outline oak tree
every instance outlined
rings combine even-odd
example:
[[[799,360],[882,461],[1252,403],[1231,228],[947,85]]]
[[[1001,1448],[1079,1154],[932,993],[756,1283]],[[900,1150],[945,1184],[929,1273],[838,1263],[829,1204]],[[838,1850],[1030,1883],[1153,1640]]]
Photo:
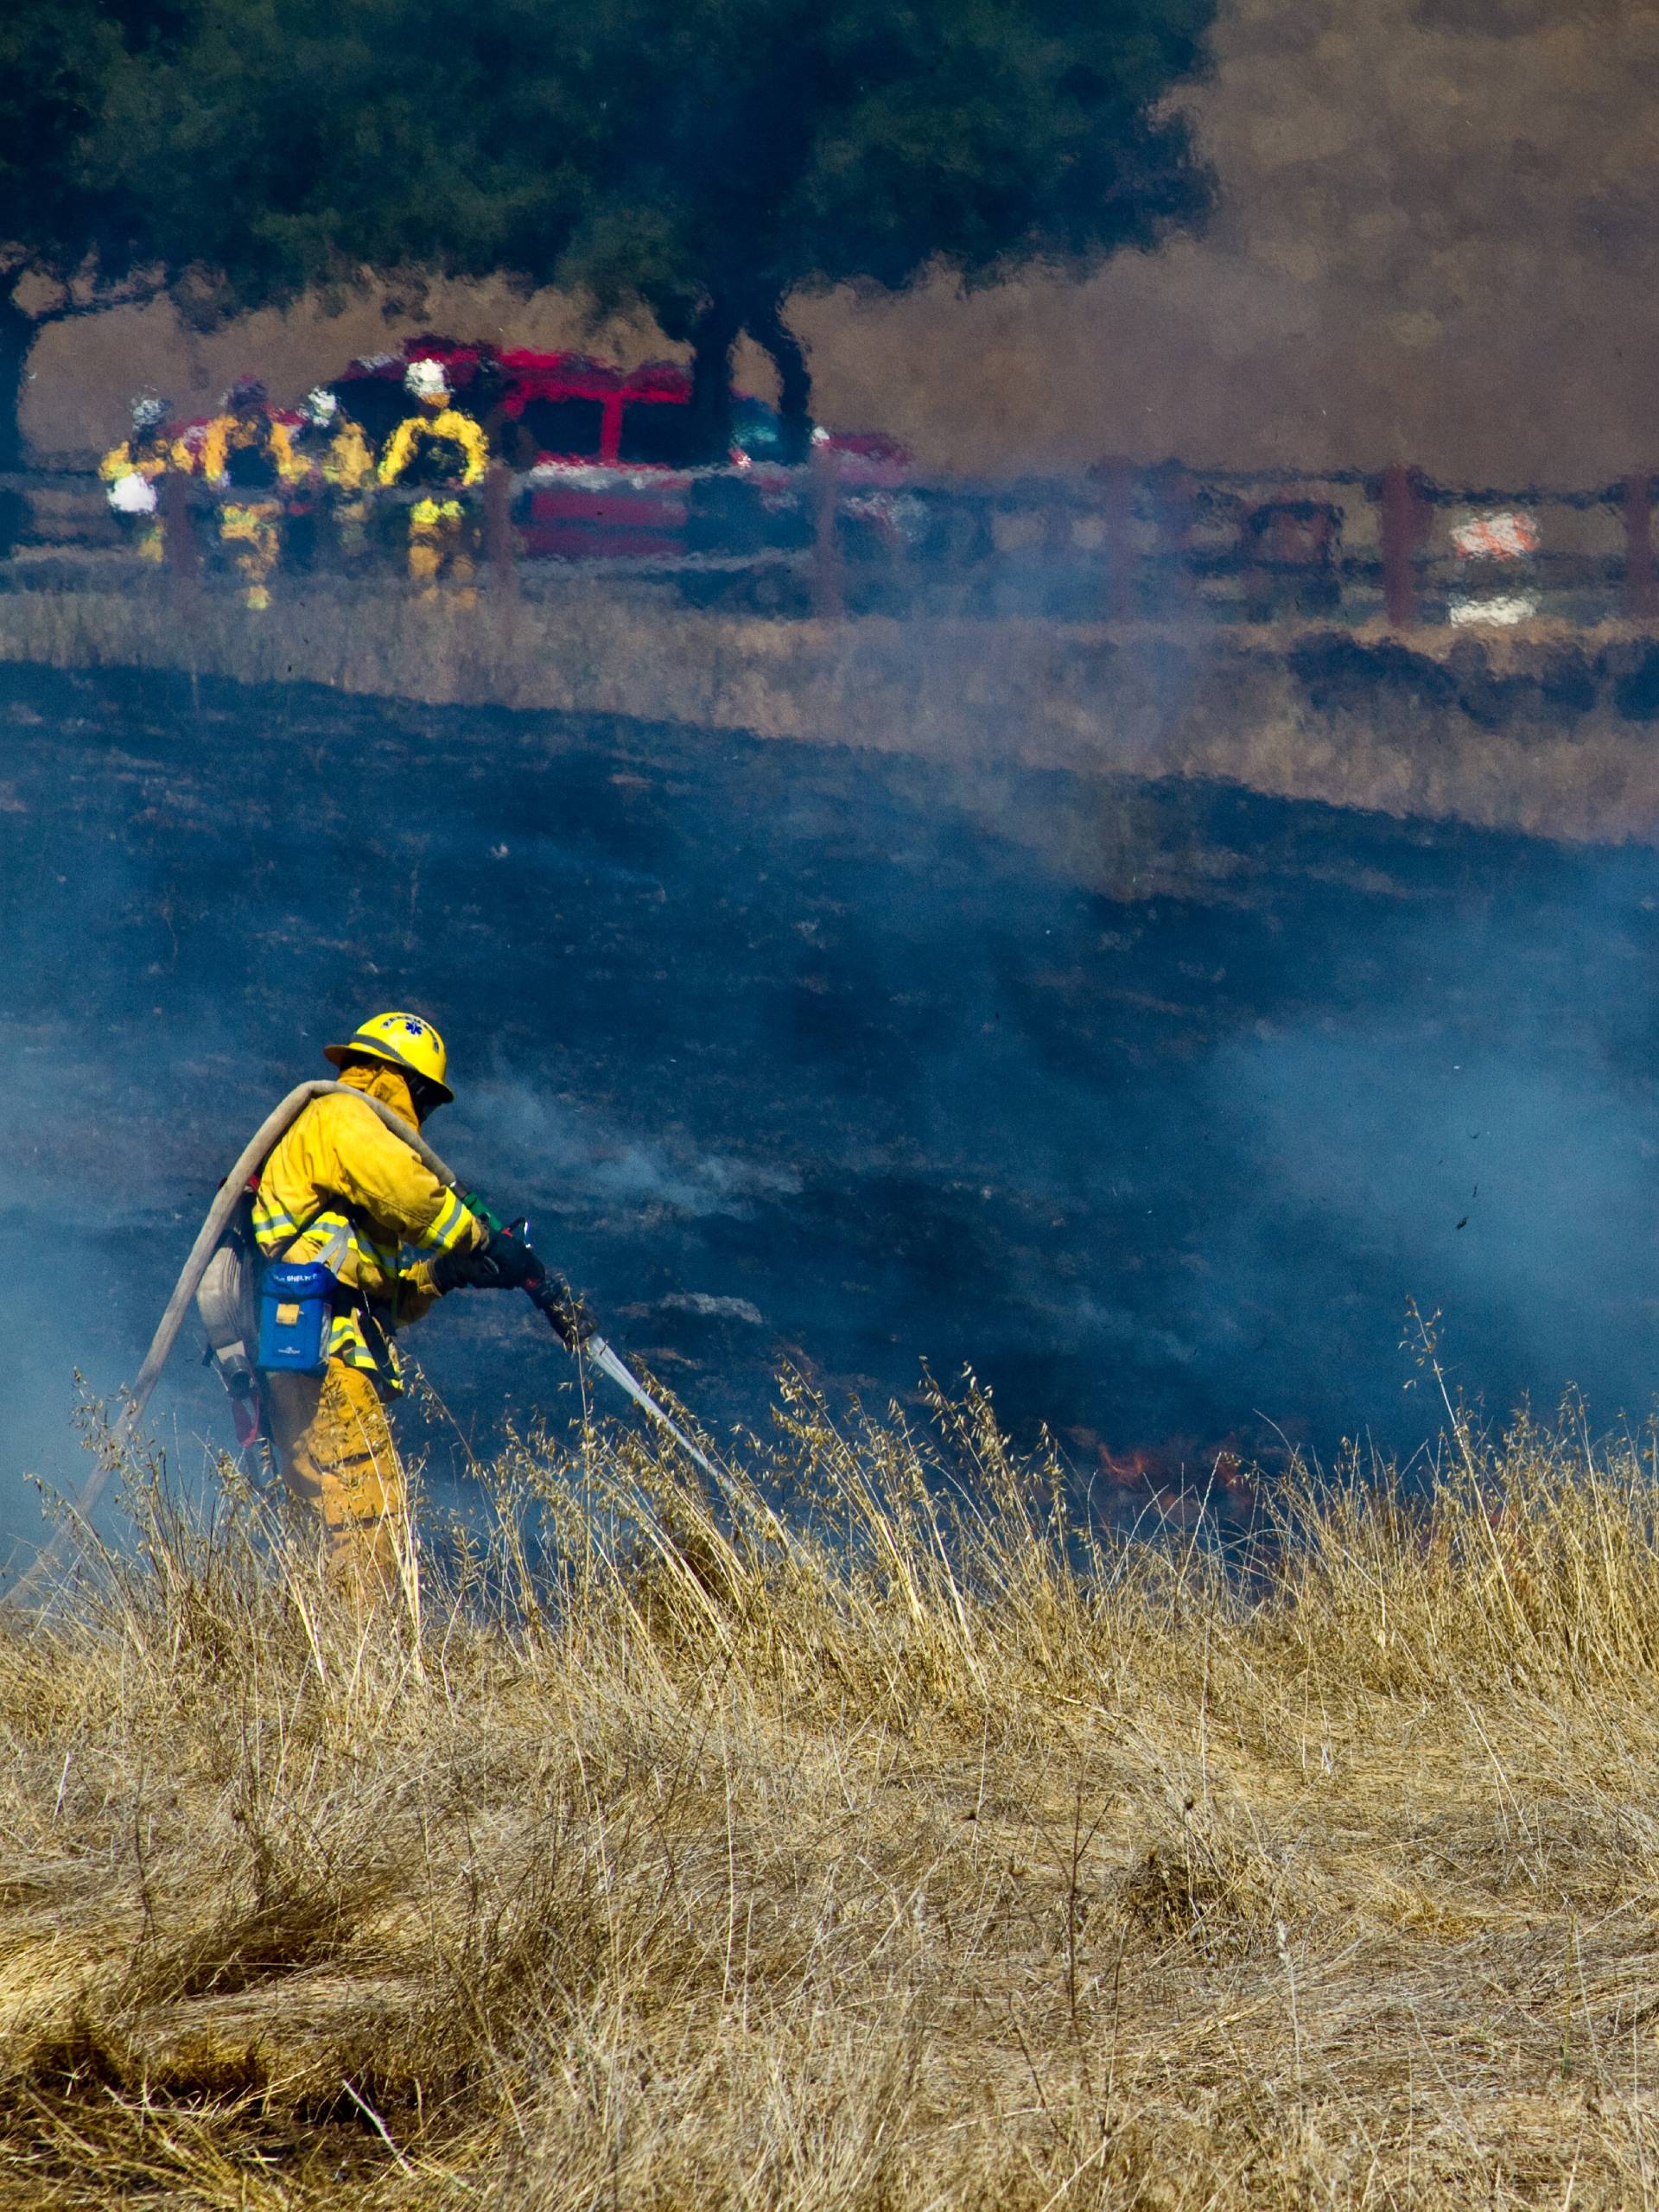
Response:
[[[175,251],[190,245],[194,275],[180,293],[204,315],[350,285],[364,270],[409,277],[505,275],[524,285],[580,289],[602,310],[642,304],[693,355],[694,405],[711,457],[728,442],[731,353],[746,330],[772,355],[794,454],[805,451],[810,379],[787,314],[794,296],[840,284],[897,289],[936,269],[976,285],[1038,263],[1081,273],[1121,247],[1146,247],[1204,212],[1211,185],[1171,92],[1205,68],[1211,0],[202,0],[202,23],[188,54],[154,55],[126,141],[144,153],[130,181],[138,196],[165,200],[160,226]]]
[[[43,327],[153,295],[163,283],[140,204],[112,154],[110,117],[124,81],[145,57],[179,48],[189,28],[189,8],[164,0],[8,0],[0,11],[0,472],[22,467],[20,405],[33,346]]]

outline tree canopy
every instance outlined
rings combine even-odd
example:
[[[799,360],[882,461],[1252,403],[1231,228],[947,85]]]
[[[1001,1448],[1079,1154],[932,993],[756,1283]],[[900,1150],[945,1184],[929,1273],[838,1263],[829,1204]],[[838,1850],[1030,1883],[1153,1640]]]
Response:
[[[0,470],[19,466],[17,404],[31,346],[43,326],[139,295],[162,280],[142,267],[147,243],[142,207],[111,156],[106,126],[120,86],[146,59],[178,48],[191,22],[187,0],[9,0],[0,13]]]
[[[731,336],[745,327],[789,365],[782,308],[791,292],[845,283],[898,289],[935,264],[975,283],[1039,259],[1084,269],[1121,246],[1150,245],[1171,224],[1199,213],[1206,188],[1184,124],[1159,105],[1173,82],[1200,67],[1212,0],[1127,0],[1084,8],[1066,0],[620,0],[609,49],[589,91],[610,118],[561,268],[607,302],[639,296],[669,331],[711,353],[710,397],[723,391]]]
[[[601,0],[556,9],[536,0],[206,0],[188,50],[159,48],[121,82],[116,106],[127,188],[145,207],[174,265],[193,264],[193,296],[203,313],[282,301],[364,270],[512,277],[526,286],[580,287],[602,309],[643,303],[671,339],[690,342],[709,449],[725,443],[730,352],[745,329],[773,353],[798,438],[805,435],[807,367],[785,318],[791,294],[845,283],[898,289],[934,266],[976,284],[1039,260],[1081,272],[1122,247],[1146,247],[1206,206],[1210,183],[1168,93],[1203,69],[1212,0]]]

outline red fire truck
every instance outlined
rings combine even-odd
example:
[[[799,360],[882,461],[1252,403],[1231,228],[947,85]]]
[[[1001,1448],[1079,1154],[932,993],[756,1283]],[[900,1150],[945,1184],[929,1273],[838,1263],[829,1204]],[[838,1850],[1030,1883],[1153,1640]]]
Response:
[[[522,515],[526,553],[556,559],[667,558],[683,551],[690,510],[692,432],[690,377],[674,365],[651,364],[626,373],[583,355],[512,353],[502,357],[506,380],[497,447],[528,480]]]
[[[424,357],[444,362],[457,405],[474,415],[524,485],[516,510],[525,553],[550,560],[676,562],[692,556],[734,557],[796,550],[810,540],[814,521],[802,471],[785,467],[778,411],[752,395],[734,395],[734,441],[726,465],[694,467],[690,375],[677,363],[654,362],[627,372],[581,353],[507,350],[425,335],[398,352],[354,361],[332,388],[378,445],[409,409],[402,379],[410,361]],[[897,541],[910,459],[903,446],[881,434],[842,435],[817,430],[813,443],[835,459],[842,531],[855,553]]]

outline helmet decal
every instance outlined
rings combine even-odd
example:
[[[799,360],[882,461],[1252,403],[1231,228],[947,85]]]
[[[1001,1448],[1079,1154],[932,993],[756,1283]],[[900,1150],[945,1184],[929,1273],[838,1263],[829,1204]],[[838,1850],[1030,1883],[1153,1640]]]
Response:
[[[422,1016],[394,1009],[364,1019],[347,1042],[325,1047],[325,1057],[336,1065],[344,1065],[350,1058],[363,1058],[386,1062],[434,1085],[444,1099],[453,1096],[447,1079],[447,1050],[437,1029]]]

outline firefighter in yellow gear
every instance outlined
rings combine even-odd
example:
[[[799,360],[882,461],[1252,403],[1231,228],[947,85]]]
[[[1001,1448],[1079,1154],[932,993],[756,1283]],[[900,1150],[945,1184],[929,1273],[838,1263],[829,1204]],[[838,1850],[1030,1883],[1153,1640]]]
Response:
[[[367,549],[368,499],[375,479],[376,467],[372,448],[362,427],[341,409],[337,394],[325,385],[309,391],[301,404],[302,424],[292,442],[296,463],[309,480],[310,490],[332,530],[337,556],[348,565],[357,565]]]
[[[454,1287],[522,1287],[539,1265],[520,1243],[491,1231],[367,1107],[334,1092],[312,1100],[279,1141],[260,1173],[253,1211],[253,1236],[264,1259],[326,1263],[338,1281],[325,1365],[321,1375],[273,1370],[262,1376],[274,1456],[289,1495],[318,1515],[326,1556],[340,1579],[361,1592],[391,1580],[407,1554],[408,1492],[383,1402],[404,1387],[394,1338]],[[392,1011],[365,1020],[346,1043],[326,1048],[344,1084],[381,1101],[413,1129],[451,1096],[442,1037],[420,1015]]]
[[[407,417],[392,435],[378,468],[379,481],[386,486],[404,483],[423,488],[424,493],[410,508],[408,559],[410,581],[426,599],[437,597],[440,577],[446,574],[459,588],[463,604],[472,601],[474,566],[466,539],[465,506],[460,493],[481,481],[490,461],[487,441],[479,423],[454,406],[442,364],[428,359],[410,362],[404,378],[405,388],[418,403],[419,411]]]
[[[270,580],[280,556],[283,493],[304,471],[296,456],[288,427],[271,415],[265,385],[256,378],[240,379],[226,397],[223,412],[211,422],[202,437],[198,457],[199,472],[222,493],[219,534],[243,582],[245,603],[251,610],[264,611],[270,607]]]
[[[106,453],[99,463],[99,476],[108,488],[109,503],[138,559],[159,564],[164,557],[164,527],[159,510],[159,485],[169,468],[181,465],[175,444],[168,434],[169,402],[147,393],[135,399],[131,406],[131,430],[129,437]]]

